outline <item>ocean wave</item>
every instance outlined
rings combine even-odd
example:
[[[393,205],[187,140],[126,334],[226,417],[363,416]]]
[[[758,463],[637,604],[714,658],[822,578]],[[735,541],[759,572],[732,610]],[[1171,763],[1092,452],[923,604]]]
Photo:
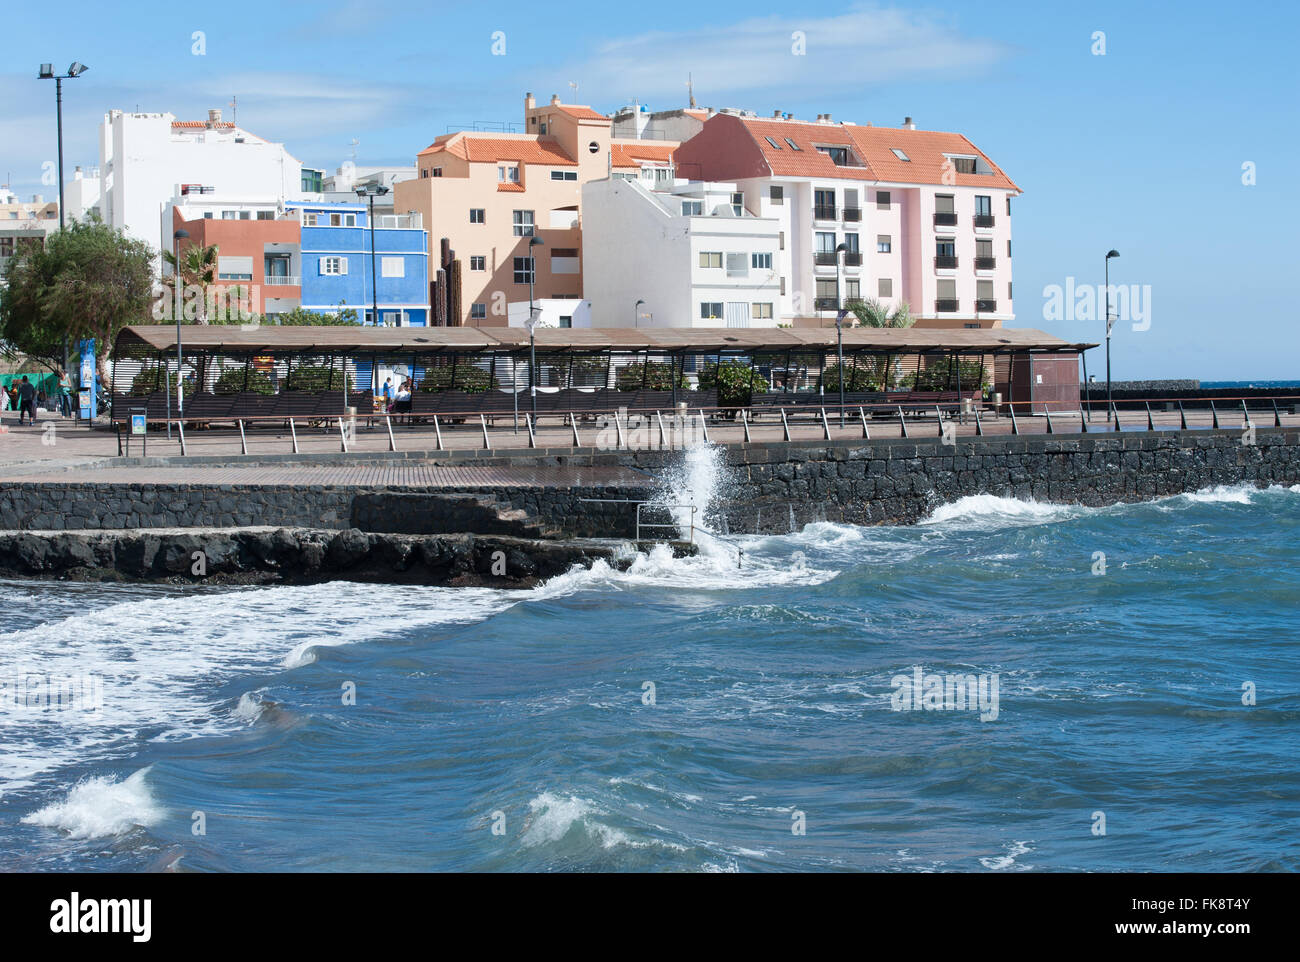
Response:
[[[559,844],[563,842],[585,845],[593,842],[606,850],[621,847],[636,848],[659,847],[685,852],[685,845],[659,840],[636,840],[624,831],[600,820],[609,816],[607,811],[592,801],[573,795],[565,796],[543,791],[528,802],[529,810],[521,836],[521,844],[529,848]]]
[[[165,812],[152,796],[144,778],[150,769],[145,768],[122,780],[112,776],[89,777],[75,784],[62,801],[52,803],[24,817],[22,823],[55,829],[74,839],[101,838],[123,835],[139,827],[150,827],[165,818]]]
[[[1050,503],[986,494],[965,496],[934,508],[929,516],[919,521],[917,525],[956,525],[965,528],[987,528],[1048,523],[1070,519],[1098,510],[1079,505]]]

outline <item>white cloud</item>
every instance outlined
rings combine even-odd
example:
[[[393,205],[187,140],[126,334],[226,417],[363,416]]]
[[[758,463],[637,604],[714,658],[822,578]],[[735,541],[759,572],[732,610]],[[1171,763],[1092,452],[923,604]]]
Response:
[[[607,99],[658,98],[673,104],[684,102],[687,73],[692,74],[699,103],[724,107],[721,98],[777,91],[792,98],[803,93],[827,95],[865,85],[965,73],[997,63],[1010,54],[1010,47],[998,41],[964,36],[945,19],[893,9],[860,6],[840,15],[825,17],[783,15],[751,19],[730,25],[653,32],[604,42],[586,62],[575,62],[554,75],[579,79],[582,91],[600,91]],[[791,52],[796,30],[805,37],[806,55],[798,56]]]

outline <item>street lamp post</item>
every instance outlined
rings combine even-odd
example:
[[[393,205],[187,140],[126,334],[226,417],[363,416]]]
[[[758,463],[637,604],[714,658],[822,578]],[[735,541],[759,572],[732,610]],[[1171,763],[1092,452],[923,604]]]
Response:
[[[534,247],[544,245],[544,241],[535,235],[530,238],[528,246],[529,264],[529,317],[526,323],[530,336],[530,354],[529,375],[532,418],[536,423],[535,347],[534,331],[537,321],[534,305],[534,285],[536,270]]]
[[[634,327],[639,327],[639,308],[646,303],[643,299],[639,299],[635,302],[634,309]]]
[[[1113,407],[1112,397],[1110,347],[1112,322],[1110,316],[1108,271],[1109,267],[1109,259],[1121,256],[1117,250],[1112,249],[1105,256],[1105,291],[1104,295],[1106,319],[1106,359],[1107,381],[1107,417],[1109,422],[1111,411]]]
[[[837,278],[836,299],[837,303],[836,324],[837,332],[840,423],[842,429],[845,425],[845,414],[844,363],[842,341],[842,325],[845,314],[842,295],[842,259],[841,254],[847,253],[848,249],[846,244],[842,243],[835,248],[836,258]]]
[[[382,196],[388,193],[388,188],[376,182],[368,182],[354,189],[359,198],[369,198],[369,229],[371,250],[372,298],[372,323],[375,327],[380,325],[377,301],[377,281],[374,202],[376,196]],[[377,367],[372,358],[372,395],[377,392]],[[347,388],[345,383],[344,389],[345,405],[346,407]]]
[[[173,237],[174,271],[174,284],[176,289],[175,310],[178,371],[177,376],[177,410],[178,418],[183,415],[182,365],[183,361],[181,319],[183,307],[181,265],[179,254],[180,241],[190,237],[189,232],[182,228],[175,231]]]
[[[59,210],[60,230],[64,230],[66,222],[64,192],[61,83],[63,79],[74,79],[90,68],[75,60],[69,67],[67,74],[59,76],[54,73],[52,64],[44,63],[39,66],[38,79],[55,79],[56,85],[57,160],[59,184]],[[63,367],[65,374],[68,369],[68,343],[65,335],[63,347]]]

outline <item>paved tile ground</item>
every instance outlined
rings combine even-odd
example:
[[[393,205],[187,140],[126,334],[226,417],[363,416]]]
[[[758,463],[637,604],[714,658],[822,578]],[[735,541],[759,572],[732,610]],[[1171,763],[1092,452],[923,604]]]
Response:
[[[9,477],[73,470],[79,473],[108,470],[107,460],[118,456],[118,437],[111,429],[90,429],[53,416],[34,426],[17,427],[16,417],[7,412],[0,420],[9,432],[0,435],[0,476]],[[238,431],[223,427],[207,430],[186,430],[186,455],[238,457],[246,450],[250,456],[292,455],[294,442],[286,425],[247,429],[242,443]],[[398,452],[437,452],[439,439],[431,424],[408,426],[394,423],[391,442]],[[304,455],[341,453],[341,440],[336,423],[326,428],[297,426],[297,450]],[[359,420],[348,451],[369,454],[390,451],[389,433],[384,420]],[[442,450],[481,451],[484,447],[482,426],[475,424],[441,425]],[[492,451],[522,450],[529,447],[529,435],[522,420],[517,433],[508,417],[488,427]],[[584,421],[578,423],[580,446],[612,450],[620,446],[618,434],[610,422]],[[573,426],[546,418],[535,434],[535,446],[554,449],[574,446]],[[660,446],[659,422],[651,416],[625,429],[624,443],[641,448]],[[818,412],[805,412],[789,420],[789,436],[795,441],[816,441],[825,436]],[[695,414],[683,423],[664,416],[669,445],[678,447],[702,437],[699,415]],[[778,414],[767,414],[749,426],[750,441],[782,441],[786,435]],[[737,421],[717,420],[706,425],[710,442],[737,443],[745,440],[745,428]],[[176,434],[169,440],[164,431],[150,431],[147,455],[175,457],[182,454]],[[862,423],[855,411],[840,428],[838,418],[828,412],[827,426],[833,439],[862,438]],[[902,436],[898,418],[867,418],[871,439],[888,439]],[[1011,418],[981,415],[981,429],[986,436],[1011,434]],[[938,435],[938,423],[932,418],[907,422],[911,438],[932,438]],[[1020,417],[1017,424],[1022,435],[1042,435],[1048,430],[1045,417]],[[1052,417],[1056,432],[1073,435],[1081,429],[1078,413]],[[1140,411],[1123,411],[1120,416],[1124,430],[1146,430],[1146,415]],[[1176,430],[1180,424],[1178,412],[1159,411],[1153,414],[1157,429]],[[1234,431],[1242,426],[1241,410],[1221,410],[1220,426]],[[1212,419],[1209,410],[1188,411],[1189,427],[1210,428]],[[1251,412],[1257,427],[1273,427],[1272,411],[1258,410]],[[958,437],[976,434],[975,418],[968,415],[964,423],[955,424]],[[1106,417],[1096,411],[1091,422],[1091,432],[1107,431]],[[1282,414],[1283,425],[1300,427],[1300,414]],[[135,458],[145,452],[138,438],[131,442],[130,453]]]

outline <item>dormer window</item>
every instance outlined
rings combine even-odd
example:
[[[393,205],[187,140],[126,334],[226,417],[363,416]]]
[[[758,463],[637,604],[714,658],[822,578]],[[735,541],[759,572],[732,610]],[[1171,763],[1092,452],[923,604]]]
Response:
[[[776,150],[781,150],[782,148],[780,144],[771,136],[765,136],[765,140]]]
[[[836,166],[850,166],[850,157],[849,148],[842,146],[817,146],[817,150],[827,155]]]
[[[898,148],[891,148],[892,153],[900,160],[906,162],[910,162],[910,157],[902,150]]]

